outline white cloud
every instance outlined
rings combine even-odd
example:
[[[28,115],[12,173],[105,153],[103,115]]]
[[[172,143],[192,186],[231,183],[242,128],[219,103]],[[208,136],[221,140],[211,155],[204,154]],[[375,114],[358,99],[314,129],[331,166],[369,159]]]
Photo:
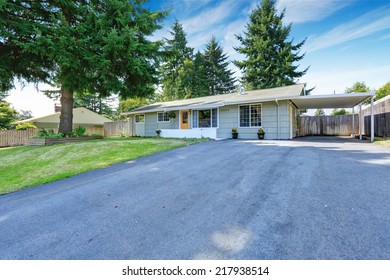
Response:
[[[315,21],[319,21],[329,16],[339,10],[354,2],[350,0],[349,1],[331,0],[321,0],[317,1],[309,0],[278,0],[276,6],[279,12],[286,8],[286,12],[284,20],[287,22],[299,23]]]
[[[218,24],[222,22],[236,11],[236,7],[240,4],[240,1],[232,1],[224,1],[220,4],[212,8],[205,10],[199,14],[191,18],[181,21],[182,24],[185,31],[191,34],[195,33],[209,29],[212,25]]]
[[[354,40],[372,35],[378,32],[390,29],[390,7],[375,10],[367,13],[361,16],[356,19],[338,26],[324,34],[319,36],[309,37],[307,42],[305,48],[307,52],[311,52],[322,49],[330,47]]]

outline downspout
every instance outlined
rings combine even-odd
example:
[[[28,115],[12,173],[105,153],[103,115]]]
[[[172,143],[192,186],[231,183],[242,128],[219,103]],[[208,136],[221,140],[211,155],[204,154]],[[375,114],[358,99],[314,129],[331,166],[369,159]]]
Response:
[[[280,125],[279,124],[279,106],[278,99],[275,99],[275,102],[277,106],[277,137],[278,141],[280,139],[279,130]]]

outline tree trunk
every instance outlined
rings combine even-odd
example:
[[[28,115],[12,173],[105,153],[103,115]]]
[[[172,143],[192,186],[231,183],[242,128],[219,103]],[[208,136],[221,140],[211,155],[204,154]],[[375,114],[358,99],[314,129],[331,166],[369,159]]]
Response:
[[[73,130],[73,91],[62,87],[60,93],[61,91],[61,99],[60,97],[61,107],[60,120],[59,129],[59,133],[68,134],[72,132]]]

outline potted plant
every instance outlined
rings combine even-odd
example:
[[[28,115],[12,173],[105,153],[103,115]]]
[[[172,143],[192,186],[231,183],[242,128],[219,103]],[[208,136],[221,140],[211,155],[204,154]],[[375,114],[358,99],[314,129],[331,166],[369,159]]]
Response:
[[[158,129],[155,131],[157,135],[157,138],[160,138],[161,131],[162,130]]]
[[[232,137],[233,139],[237,139],[238,137],[238,132],[237,128],[232,128]]]
[[[264,131],[262,128],[259,128],[257,133],[258,137],[258,139],[264,139],[265,132]]]

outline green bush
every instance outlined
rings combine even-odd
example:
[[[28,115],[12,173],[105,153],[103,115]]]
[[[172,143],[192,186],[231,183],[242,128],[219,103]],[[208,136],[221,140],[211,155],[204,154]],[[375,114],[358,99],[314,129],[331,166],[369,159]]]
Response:
[[[53,139],[54,138],[62,138],[65,136],[61,133],[57,133],[59,134],[51,134],[45,138]]]
[[[16,130],[25,130],[29,128],[37,128],[34,124],[30,123],[21,123],[23,124],[19,124],[16,126]]]
[[[48,136],[49,136],[48,130],[47,132],[46,129],[43,128],[39,130],[37,136],[40,138],[44,138]]]
[[[78,137],[86,136],[85,131],[86,133],[86,128],[80,126],[78,127],[73,130],[73,134]]]

